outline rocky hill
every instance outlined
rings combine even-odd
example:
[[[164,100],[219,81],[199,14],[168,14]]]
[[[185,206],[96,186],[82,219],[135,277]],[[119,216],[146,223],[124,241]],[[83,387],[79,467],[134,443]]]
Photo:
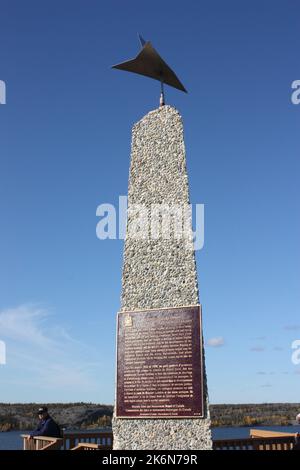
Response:
[[[266,426],[270,425],[279,426],[288,426],[295,420],[296,416],[300,411],[300,403],[266,403],[262,404],[225,404],[211,405],[210,410],[213,427],[224,426]]]
[[[296,404],[279,403],[277,404],[225,404],[211,405],[210,410],[213,427],[222,426],[245,426],[268,425],[290,425],[300,411],[300,404]],[[52,404],[47,404],[50,414],[63,428],[76,430],[83,429],[93,429],[111,426],[111,419],[113,412],[113,406],[100,404],[86,403],[54,403]],[[10,404],[0,403],[0,431],[19,430],[28,430],[36,428],[38,420],[37,411],[42,404],[31,403],[29,404]]]
[[[89,429],[105,427],[111,425],[111,419],[113,411],[113,407],[109,405],[86,403],[72,403],[62,404],[62,403],[47,404],[49,413],[61,427],[68,429]],[[0,403],[0,431],[19,430],[28,430],[36,428],[38,421],[37,409],[43,404],[29,403],[31,404],[8,404]]]

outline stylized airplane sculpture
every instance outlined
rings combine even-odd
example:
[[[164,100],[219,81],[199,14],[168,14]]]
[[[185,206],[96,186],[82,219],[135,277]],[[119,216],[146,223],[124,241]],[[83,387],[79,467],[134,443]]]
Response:
[[[139,34],[140,43],[142,48],[138,55],[134,59],[112,66],[113,68],[135,73],[149,77],[161,82],[161,104],[164,104],[163,88],[163,84],[166,84],[187,93],[187,91],[176,75],[172,70],[160,56],[149,41],[146,42]]]

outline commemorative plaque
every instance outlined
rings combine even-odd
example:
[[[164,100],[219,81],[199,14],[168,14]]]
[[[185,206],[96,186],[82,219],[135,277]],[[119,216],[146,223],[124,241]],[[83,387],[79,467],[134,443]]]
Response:
[[[203,381],[201,310],[200,305],[184,307],[118,312],[117,351],[117,377],[116,416],[120,418],[198,418],[203,416]]]

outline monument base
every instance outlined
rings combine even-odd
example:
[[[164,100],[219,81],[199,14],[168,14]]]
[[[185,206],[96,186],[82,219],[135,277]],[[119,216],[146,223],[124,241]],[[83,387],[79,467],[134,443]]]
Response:
[[[113,448],[116,450],[212,450],[212,441],[210,427],[210,418],[202,419],[124,419],[113,417],[113,429],[114,441]]]

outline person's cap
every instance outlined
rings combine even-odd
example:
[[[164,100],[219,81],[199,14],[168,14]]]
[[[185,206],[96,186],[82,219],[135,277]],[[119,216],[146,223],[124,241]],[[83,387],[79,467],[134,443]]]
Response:
[[[47,407],[40,407],[38,410],[38,414],[41,414],[49,412],[48,411]]]

